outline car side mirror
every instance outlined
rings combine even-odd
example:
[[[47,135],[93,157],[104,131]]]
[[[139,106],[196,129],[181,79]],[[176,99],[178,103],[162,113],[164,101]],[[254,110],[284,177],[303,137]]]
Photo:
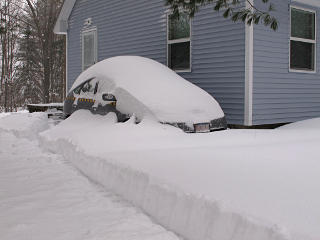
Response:
[[[102,94],[102,99],[105,101],[116,101],[116,100],[115,96],[111,94],[105,93],[106,94]]]

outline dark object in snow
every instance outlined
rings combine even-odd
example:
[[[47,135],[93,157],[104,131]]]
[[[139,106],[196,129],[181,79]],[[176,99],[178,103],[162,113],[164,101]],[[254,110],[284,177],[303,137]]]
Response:
[[[30,113],[37,112],[44,112],[56,109],[56,110],[61,111],[63,111],[63,103],[51,103],[47,104],[28,104],[27,106],[28,110]]]
[[[63,103],[50,103],[48,104],[28,104],[27,106],[28,110],[30,113],[37,112],[45,112],[48,114],[48,118],[51,118],[57,120],[65,119],[65,117],[63,113]]]

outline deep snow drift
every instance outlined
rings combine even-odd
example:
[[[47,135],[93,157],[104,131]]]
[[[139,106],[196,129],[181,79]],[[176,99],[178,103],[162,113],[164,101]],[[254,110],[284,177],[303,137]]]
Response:
[[[178,129],[146,119],[136,126],[132,120],[125,123],[115,123],[115,115],[95,116],[86,111],[78,111],[58,126],[42,134],[44,145],[53,150],[59,149],[75,165],[89,176],[141,208],[164,226],[180,234],[189,239],[252,240],[292,239],[297,240],[311,239],[316,240],[320,239],[320,185],[320,162],[319,157],[320,135],[320,126],[314,123],[317,119],[306,123],[306,127],[301,126],[297,129],[290,127],[272,130],[229,130],[207,134],[186,134]],[[306,129],[313,124],[312,130]]]
[[[24,240],[28,239],[39,240],[77,240],[81,239],[90,240],[135,240],[178,240],[179,238],[153,222],[139,210],[133,207],[110,192],[94,184],[71,166],[69,161],[65,161],[60,155],[47,152],[40,148],[36,140],[30,141],[30,139],[35,138],[38,132],[43,130],[43,126],[48,125],[47,118],[41,118],[42,114],[15,113],[17,114],[0,114],[0,240]]]
[[[95,81],[99,81],[99,89],[96,97],[101,99],[102,93],[109,93],[115,95],[117,99],[117,109],[122,113],[131,115],[135,114],[137,118],[141,119],[147,116],[152,117],[161,122],[183,122],[193,126],[192,123],[201,123],[224,117],[224,113],[219,105],[212,96],[200,88],[187,81],[167,67],[151,59],[135,56],[120,56],[104,60],[92,66],[81,74],[76,80],[72,86],[71,91],[87,80],[95,77]],[[76,102],[79,96],[77,96]]]

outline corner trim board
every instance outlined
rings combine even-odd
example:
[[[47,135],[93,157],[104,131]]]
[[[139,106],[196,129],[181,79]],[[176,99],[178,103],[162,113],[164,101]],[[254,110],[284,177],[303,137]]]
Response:
[[[66,94],[65,92],[66,96],[65,94],[66,98],[68,95],[68,59],[69,61],[68,56],[68,34],[66,34],[66,64],[65,62],[66,66],[66,69],[65,74],[66,74],[65,78],[66,80],[65,84],[66,84],[65,88]]]
[[[253,25],[251,24],[252,25],[245,24],[245,98],[244,125],[248,126],[252,126],[253,124],[253,36]],[[249,8],[250,6],[248,2],[246,2],[246,7]],[[251,4],[253,4],[253,0],[250,0]]]

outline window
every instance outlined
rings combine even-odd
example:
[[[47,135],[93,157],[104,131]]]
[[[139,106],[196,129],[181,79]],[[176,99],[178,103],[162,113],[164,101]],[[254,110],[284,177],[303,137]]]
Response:
[[[190,19],[188,15],[184,13],[180,13],[179,18],[175,17],[172,15],[168,15],[168,31],[167,35],[168,51],[168,60],[167,58],[168,67],[176,71],[190,71],[191,67],[190,52],[191,54],[190,43]]]
[[[98,79],[96,78],[90,78],[90,79],[83,83],[82,86],[80,93],[80,95],[90,97],[90,98],[94,96],[93,95],[97,93],[98,83]]]
[[[89,93],[94,92],[94,88],[92,83],[93,82],[90,81],[86,82],[83,86],[81,90],[81,93]]]
[[[76,87],[73,91],[74,94],[79,95],[82,87],[84,85],[79,85],[81,86]]]
[[[85,70],[97,62],[97,38],[96,29],[91,30],[85,31],[82,34],[82,70]]]
[[[316,16],[315,12],[310,11],[294,7],[291,7],[291,25],[290,48],[290,69],[294,71],[305,71],[314,72],[316,64],[315,60],[316,58],[316,22]]]
[[[92,85],[94,85],[99,82],[97,80],[95,77],[92,77],[81,84],[73,90],[73,93],[79,95],[81,93],[91,92],[94,91],[92,87]]]

